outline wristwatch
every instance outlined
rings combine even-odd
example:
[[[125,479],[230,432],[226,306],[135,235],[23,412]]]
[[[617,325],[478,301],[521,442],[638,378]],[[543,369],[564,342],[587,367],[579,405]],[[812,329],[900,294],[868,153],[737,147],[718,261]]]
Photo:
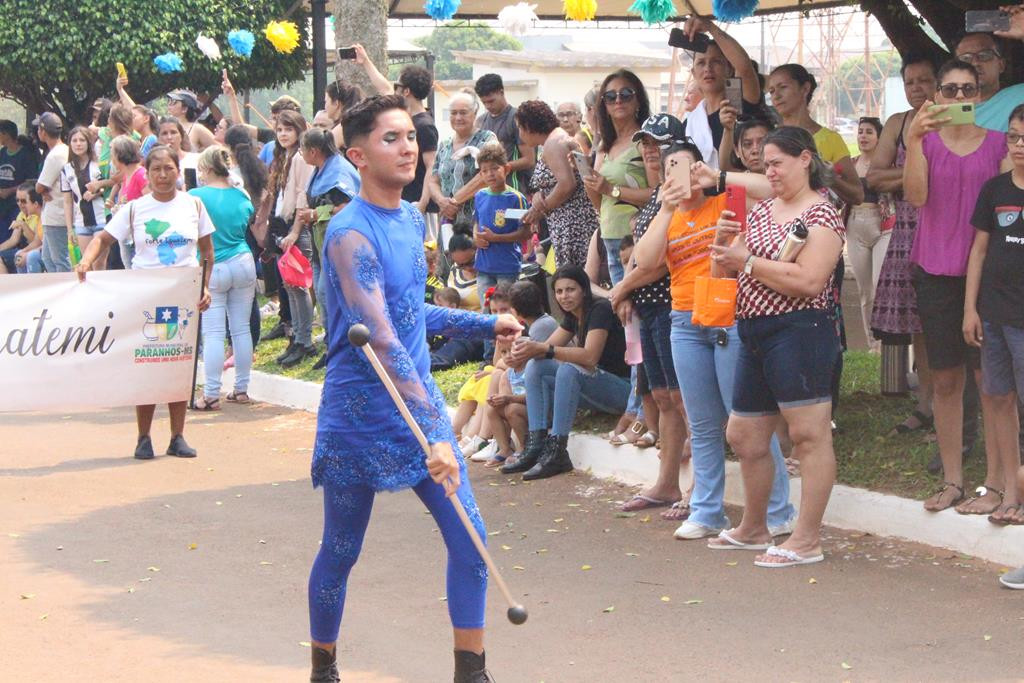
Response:
[[[744,263],[743,272],[748,275],[751,275],[754,261],[756,258],[755,254],[750,253]]]
[[[618,185],[613,186],[610,194],[613,199],[619,199],[621,194],[621,189]]]
[[[555,347],[549,344],[546,352],[545,353],[545,359],[555,359]]]

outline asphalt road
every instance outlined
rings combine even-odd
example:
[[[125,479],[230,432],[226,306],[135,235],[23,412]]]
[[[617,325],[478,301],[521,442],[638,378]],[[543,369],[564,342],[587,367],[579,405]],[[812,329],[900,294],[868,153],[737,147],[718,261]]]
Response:
[[[7,681],[303,681],[308,675],[306,580],[321,528],[321,500],[307,480],[314,416],[259,404],[189,417],[187,436],[201,453],[197,460],[133,461],[134,419],[129,409],[78,415],[0,415],[0,679]],[[497,682],[681,681],[1014,680],[1024,675],[1024,595],[997,586],[998,567],[942,550],[828,529],[825,563],[801,569],[767,570],[753,567],[750,553],[710,551],[698,543],[671,540],[672,525],[656,515],[616,516],[615,507],[631,490],[576,474],[526,485],[473,465],[473,481],[490,533],[489,544],[509,584],[530,611],[530,621],[520,628],[507,623],[499,594],[491,589],[487,662]],[[339,654],[345,681],[451,681],[451,648],[444,599],[444,550],[435,526],[412,493],[379,495],[362,557],[352,574]],[[154,441],[161,448],[167,437],[166,416],[159,411]]]

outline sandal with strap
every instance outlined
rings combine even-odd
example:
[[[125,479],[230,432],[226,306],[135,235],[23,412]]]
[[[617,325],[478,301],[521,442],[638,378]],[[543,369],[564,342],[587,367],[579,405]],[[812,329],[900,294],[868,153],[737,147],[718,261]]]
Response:
[[[1014,520],[1021,511],[1022,507],[1020,504],[1009,504],[1001,503],[999,507],[988,516],[988,521],[994,525],[1003,526],[1014,524]],[[1003,513],[999,516],[995,516],[1001,511]]]
[[[944,485],[931,497],[925,501],[924,506],[927,511],[934,512],[938,512],[949,508],[963,501],[965,498],[963,487],[949,482],[944,482]],[[957,492],[957,496],[946,504],[938,507],[941,497],[948,489],[953,489]],[[928,502],[933,500],[935,501],[930,507]]]
[[[1002,504],[1004,496],[1004,492],[996,489],[982,486],[975,491],[976,495],[968,498],[958,505],[956,510],[959,514],[966,515],[989,515],[995,512]],[[989,493],[993,493],[997,495],[999,500],[994,507],[987,509],[978,509],[972,510],[966,508],[980,501],[983,497],[988,495]]]
[[[609,443],[614,446],[618,446],[630,444],[635,444],[639,438],[643,435],[646,430],[646,426],[638,420],[633,422],[627,431],[617,435],[610,439]]]
[[[245,404],[250,403],[251,400],[247,393],[243,391],[233,391],[226,396],[227,401],[241,404]]]
[[[657,433],[649,430],[641,436],[634,442],[634,446],[638,448],[648,448],[653,447],[658,443],[659,437]]]
[[[211,412],[220,410],[220,398],[208,399],[205,397],[201,397],[195,401],[193,408],[197,411]]]

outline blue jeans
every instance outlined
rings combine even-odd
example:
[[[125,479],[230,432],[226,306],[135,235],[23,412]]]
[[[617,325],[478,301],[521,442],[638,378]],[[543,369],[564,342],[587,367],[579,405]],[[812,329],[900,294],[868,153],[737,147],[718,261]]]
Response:
[[[209,286],[211,305],[202,315],[203,343],[203,357],[205,376],[204,397],[211,400],[219,397],[224,359],[225,321],[229,321],[236,371],[234,388],[236,392],[245,392],[249,383],[253,359],[253,345],[250,327],[250,315],[255,293],[255,264],[251,253],[245,253],[220,263],[215,263],[211,274]]]
[[[486,291],[491,287],[502,284],[505,284],[510,286],[516,282],[518,278],[518,273],[512,274],[507,274],[485,273],[477,270],[477,287],[479,299],[483,311],[488,312],[486,306]]]
[[[310,261],[313,272],[313,284],[316,292],[317,306],[320,312],[321,322],[326,333],[328,326],[328,314],[326,304],[326,299],[327,277],[317,258]]]
[[[690,428],[695,482],[690,502],[691,510],[690,519],[706,527],[718,528],[727,526],[729,521],[724,512],[725,465],[725,428],[732,406],[734,375],[741,344],[736,328],[709,328],[691,324],[691,312],[673,311],[671,335],[673,362],[676,369]],[[795,516],[795,510],[789,502],[789,477],[777,438],[773,435],[770,447],[775,472],[767,515],[769,527],[786,523]],[[725,345],[718,343],[723,332]]]
[[[620,249],[621,238],[602,238],[607,254],[607,259],[611,281],[613,285],[617,284],[623,279],[625,274],[623,265],[621,262],[619,253]]]
[[[629,381],[600,369],[590,373],[575,364],[562,362],[551,359],[535,358],[526,363],[525,378],[529,429],[535,431],[547,429],[550,416],[551,434],[558,436],[568,436],[580,406],[614,415],[620,415],[625,409],[629,396]]]
[[[23,265],[17,267],[17,272],[21,274],[30,273],[43,273],[42,252],[42,248],[27,252]]]
[[[626,413],[635,414],[638,420],[643,420],[643,407],[642,398],[637,389],[637,366],[631,366],[630,378],[629,397],[625,411]]]
[[[67,242],[67,231],[65,226],[44,226],[44,236],[42,248],[42,260],[47,272],[54,273],[71,271],[70,257]]]

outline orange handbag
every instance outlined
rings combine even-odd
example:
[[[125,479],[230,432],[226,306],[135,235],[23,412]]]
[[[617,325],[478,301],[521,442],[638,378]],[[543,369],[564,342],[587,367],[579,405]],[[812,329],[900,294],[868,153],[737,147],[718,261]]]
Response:
[[[738,282],[735,278],[716,278],[705,276],[698,276],[695,281],[694,306],[691,319],[693,324],[708,327],[731,327],[735,322],[735,316]]]

